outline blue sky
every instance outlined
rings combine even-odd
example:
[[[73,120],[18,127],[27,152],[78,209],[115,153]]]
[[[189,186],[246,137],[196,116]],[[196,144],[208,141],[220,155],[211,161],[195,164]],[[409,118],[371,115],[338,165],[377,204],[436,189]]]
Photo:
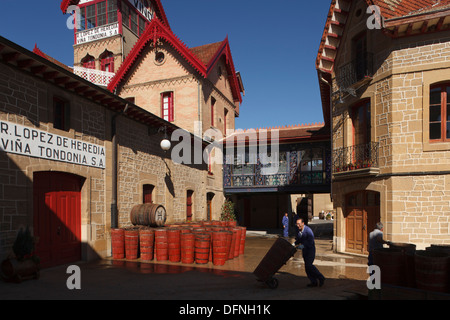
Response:
[[[236,119],[236,128],[254,128],[293,125],[306,123],[323,122],[323,117],[315,61],[331,0],[317,0],[309,2],[302,0],[229,0],[225,1],[209,0],[161,0],[173,32],[188,46],[192,47],[223,40],[228,35],[236,70],[241,72],[246,92],[241,108],[240,117]],[[68,65],[73,66],[73,31],[66,28],[67,16],[62,14],[60,7],[61,0],[36,1],[32,0],[2,0],[2,9],[0,13],[0,35],[30,50],[37,44],[41,50]]]

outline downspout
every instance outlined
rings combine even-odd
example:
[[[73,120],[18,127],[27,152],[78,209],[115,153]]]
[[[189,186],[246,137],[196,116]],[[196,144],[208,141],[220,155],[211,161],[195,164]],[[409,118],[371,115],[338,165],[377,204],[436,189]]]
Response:
[[[330,104],[329,109],[330,115],[329,113],[330,135],[330,144],[331,160],[330,158],[331,162],[333,158],[333,146],[334,148],[333,141],[333,127],[332,108],[333,104],[332,103],[332,86],[328,81],[323,78],[322,73],[320,70],[320,81],[321,81],[330,87]],[[332,202],[333,200],[333,191],[332,176],[330,179],[331,183],[330,188],[330,196]],[[331,176],[332,174],[332,169],[334,168],[331,168]]]
[[[111,138],[112,146],[112,189],[111,212],[111,229],[118,228],[118,209],[117,202],[118,194],[117,190],[118,190],[117,186],[118,182],[118,148],[116,130],[117,117],[124,114],[128,110],[129,105],[127,104],[124,109],[120,112],[116,113],[112,116],[111,123],[111,128],[112,140]]]
[[[202,134],[203,126],[202,122],[201,105],[201,95],[200,80],[198,80],[198,123],[199,121],[198,135],[201,139],[202,138]]]

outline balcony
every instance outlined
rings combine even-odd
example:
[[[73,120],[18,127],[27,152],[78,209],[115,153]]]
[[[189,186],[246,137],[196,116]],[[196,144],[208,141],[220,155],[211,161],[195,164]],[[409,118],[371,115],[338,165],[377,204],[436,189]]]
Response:
[[[329,192],[329,188],[331,181],[331,153],[328,144],[318,144],[313,146],[309,145],[297,150],[281,151],[279,154],[277,172],[272,172],[266,175],[263,170],[264,166],[258,157],[255,164],[251,164],[248,155],[244,164],[239,164],[237,158],[231,163],[225,162],[223,167],[224,179],[224,188],[227,193],[252,192],[292,192],[296,191],[298,193],[314,191],[321,192]]]
[[[74,74],[75,74],[86,80],[91,82],[92,83],[97,85],[107,87],[110,82],[115,75],[115,73],[108,72],[94,69],[90,69],[82,67],[75,66],[74,69]]]
[[[341,148],[338,149],[333,152],[333,159],[332,170],[334,179],[352,178],[362,176],[375,176],[379,174],[379,166],[378,162],[379,154],[379,142],[370,142],[372,143]]]
[[[363,58],[356,59],[346,64],[339,68],[338,79],[338,83],[339,87],[343,89],[359,87],[358,86],[373,79],[374,72],[373,53],[366,53]]]

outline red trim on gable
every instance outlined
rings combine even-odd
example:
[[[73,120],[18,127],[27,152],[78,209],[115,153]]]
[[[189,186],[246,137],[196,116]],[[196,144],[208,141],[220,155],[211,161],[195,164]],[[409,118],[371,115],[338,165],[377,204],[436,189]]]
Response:
[[[114,91],[127,74],[131,67],[132,67],[146,45],[152,41],[154,44],[158,39],[163,38],[179,53],[204,77],[206,76],[206,68],[203,64],[197,57],[193,55],[189,48],[176,37],[171,30],[167,27],[156,17],[148,24],[144,32],[140,37],[128,55],[113,79],[108,86],[108,90]]]

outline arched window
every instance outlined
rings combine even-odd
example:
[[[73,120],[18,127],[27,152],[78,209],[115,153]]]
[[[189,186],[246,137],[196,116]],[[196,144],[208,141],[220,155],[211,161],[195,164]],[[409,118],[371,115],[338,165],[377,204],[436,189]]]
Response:
[[[100,56],[101,64],[101,69],[102,71],[111,72],[113,73],[114,71],[114,56],[112,52],[105,50],[105,52]]]
[[[91,69],[95,69],[95,58],[92,56],[88,54],[81,60],[81,62],[84,68]]]

